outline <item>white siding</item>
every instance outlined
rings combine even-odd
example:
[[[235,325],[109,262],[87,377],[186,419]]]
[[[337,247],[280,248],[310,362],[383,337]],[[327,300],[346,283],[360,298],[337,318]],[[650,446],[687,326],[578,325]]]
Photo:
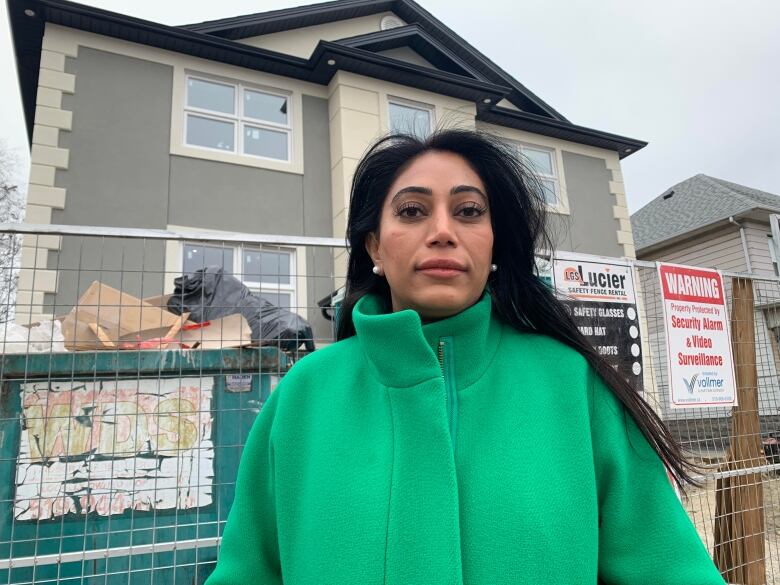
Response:
[[[769,251],[769,239],[766,235],[771,235],[771,230],[769,224],[765,224],[754,222],[743,221],[752,266],[754,273],[761,275],[775,276]]]
[[[739,232],[737,226],[728,226],[685,241],[676,243],[668,247],[646,254],[639,253],[638,258],[642,260],[659,261],[718,269],[725,271],[745,272],[747,268]]]

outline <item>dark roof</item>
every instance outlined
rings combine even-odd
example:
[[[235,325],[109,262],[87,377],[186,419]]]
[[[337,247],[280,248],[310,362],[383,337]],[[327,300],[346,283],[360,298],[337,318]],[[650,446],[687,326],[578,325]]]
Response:
[[[766,209],[773,212],[780,212],[780,196],[702,174],[698,174],[675,185],[654,199],[631,216],[632,229],[636,248],[639,251],[672,239],[756,209]]]
[[[446,46],[476,69],[484,73],[488,80],[512,88],[508,99],[521,109],[566,122],[565,117],[550,106],[428,12],[413,0],[334,0],[334,1],[188,25],[182,28],[236,40],[265,34],[386,12],[393,12],[408,23],[416,23],[433,37]]]
[[[426,33],[417,23],[408,25],[337,40],[339,44],[375,52],[379,52],[402,47],[409,47],[415,51],[438,69],[484,81],[489,81],[485,75],[472,67],[439,42]]]
[[[229,64],[326,85],[338,69],[475,102],[481,120],[616,151],[621,158],[645,146],[645,142],[574,125],[412,0],[342,0],[176,27],[164,25],[64,0],[7,0],[29,139],[33,128],[39,62],[44,23],[48,22]],[[309,60],[242,44],[239,39],[383,12],[392,11],[410,25],[333,42],[320,41]],[[436,67],[436,71],[376,53],[398,46],[411,46]],[[504,98],[523,111],[495,106]]]
[[[482,121],[566,140],[617,151],[621,159],[646,146],[647,142],[617,135],[564,122],[549,120],[534,114],[497,106],[488,107],[478,110],[477,119]]]

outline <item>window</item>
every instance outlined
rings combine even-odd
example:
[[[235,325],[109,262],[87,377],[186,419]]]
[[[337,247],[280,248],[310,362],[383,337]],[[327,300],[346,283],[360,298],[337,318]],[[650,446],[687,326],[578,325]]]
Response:
[[[556,171],[555,158],[554,151],[537,147],[532,147],[524,145],[518,145],[519,152],[526,163],[536,174],[540,182],[546,202],[552,206],[557,206],[560,204],[559,185],[558,177]]]
[[[187,75],[186,83],[184,141],[187,146],[272,160],[291,161],[291,123],[289,109],[290,96],[280,92],[264,90],[238,83],[231,83]]]
[[[203,245],[196,243],[185,243],[183,247],[183,257],[182,272],[187,275],[207,266],[216,265],[221,266],[227,274],[236,276],[249,288],[276,306],[294,310],[296,306],[295,269],[295,251],[290,249],[272,247],[254,248],[256,247]]]
[[[222,267],[226,273],[233,274],[233,248],[195,244],[185,244],[184,249],[183,274],[191,274],[196,271],[207,266],[217,265]]]
[[[289,309],[295,306],[294,302],[293,255],[292,251],[276,249],[262,249],[244,248],[242,252],[242,279],[248,287],[258,289],[262,297],[277,306]]]
[[[778,264],[778,259],[773,237],[771,234],[767,234],[767,238],[769,253],[775,277],[776,276],[780,276],[780,267]]]
[[[433,128],[433,107],[422,104],[416,104],[394,99],[389,102],[389,130],[394,133],[400,133],[413,135],[422,138],[428,137]]]

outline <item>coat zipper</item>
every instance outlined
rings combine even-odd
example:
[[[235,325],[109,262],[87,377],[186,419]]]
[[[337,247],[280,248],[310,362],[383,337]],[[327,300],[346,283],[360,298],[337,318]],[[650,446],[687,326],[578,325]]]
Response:
[[[439,339],[438,350],[438,357],[445,389],[447,414],[452,446],[454,451],[456,447],[458,403],[457,402],[457,391],[455,383],[453,356],[452,353],[452,337],[444,337]]]

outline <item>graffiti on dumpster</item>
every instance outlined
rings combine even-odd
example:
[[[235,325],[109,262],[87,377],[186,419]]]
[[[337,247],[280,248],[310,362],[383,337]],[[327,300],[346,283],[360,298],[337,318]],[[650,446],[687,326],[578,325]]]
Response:
[[[181,379],[29,383],[21,386],[22,432],[16,470],[14,516],[17,520],[43,520],[69,514],[95,513],[99,515],[122,514],[125,510],[186,509],[208,505],[212,502],[213,455],[211,407],[212,378]]]

